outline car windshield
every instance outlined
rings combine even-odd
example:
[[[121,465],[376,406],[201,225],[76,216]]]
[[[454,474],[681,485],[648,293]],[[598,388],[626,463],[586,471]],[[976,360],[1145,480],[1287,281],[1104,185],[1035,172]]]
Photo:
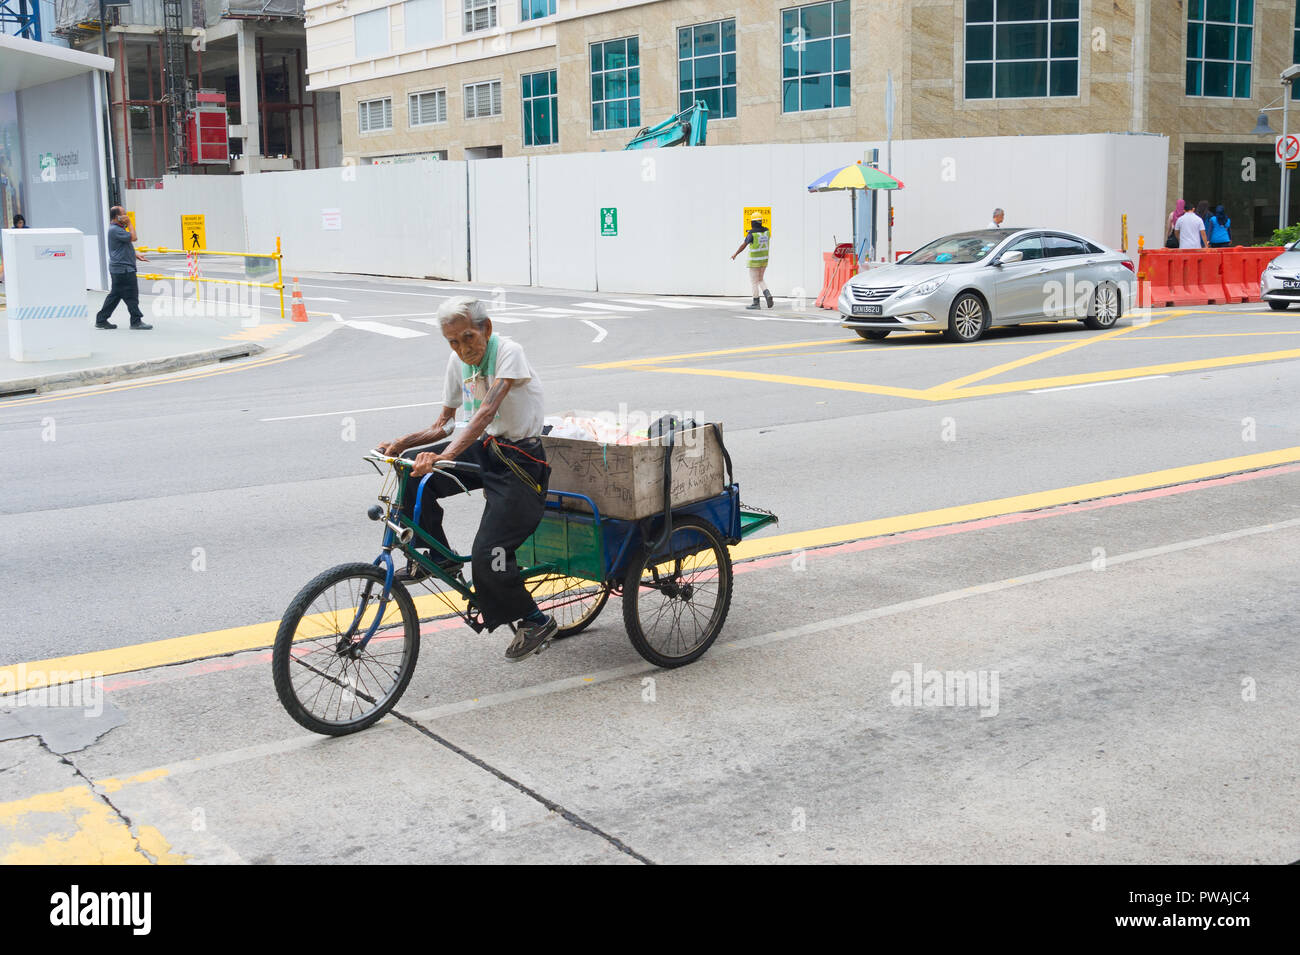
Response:
[[[930,243],[903,259],[900,264],[911,265],[926,264],[966,264],[982,261],[994,247],[1007,238],[1010,232],[1002,230],[984,230],[947,236]]]

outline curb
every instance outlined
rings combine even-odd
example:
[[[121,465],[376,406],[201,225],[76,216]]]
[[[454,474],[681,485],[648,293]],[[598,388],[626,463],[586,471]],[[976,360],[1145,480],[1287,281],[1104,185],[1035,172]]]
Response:
[[[193,352],[113,365],[73,370],[50,375],[0,381],[0,398],[40,393],[150,376],[238,358],[250,357],[265,352],[264,346],[250,342]]]

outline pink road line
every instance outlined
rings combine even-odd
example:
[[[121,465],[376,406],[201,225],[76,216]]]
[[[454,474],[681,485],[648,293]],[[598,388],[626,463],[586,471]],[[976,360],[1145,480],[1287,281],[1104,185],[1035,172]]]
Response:
[[[811,548],[809,552],[820,558],[855,553],[878,548],[1095,510],[1125,504],[1157,499],[1204,489],[1299,472],[1300,465],[1286,465],[1114,496],[1091,501],[1056,506],[1034,511],[1019,512],[971,521],[928,528],[881,537]],[[235,656],[186,664],[184,678],[236,670],[267,663],[271,660],[270,650],[249,655],[247,651],[242,651]],[[733,567],[734,573],[745,573],[787,563],[791,557],[787,554],[736,563]],[[132,674],[106,681],[103,690],[109,692],[140,687],[168,681],[141,679]],[[458,616],[425,622],[420,629],[421,637],[453,629],[463,623]]]

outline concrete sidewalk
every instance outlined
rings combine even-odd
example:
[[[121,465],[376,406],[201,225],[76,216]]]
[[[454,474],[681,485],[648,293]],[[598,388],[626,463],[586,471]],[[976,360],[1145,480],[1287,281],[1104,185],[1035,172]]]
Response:
[[[207,314],[201,303],[187,302],[175,308],[167,296],[147,294],[148,283],[142,282],[140,302],[145,321],[154,327],[149,331],[130,330],[126,308],[120,304],[111,321],[118,326],[115,330],[96,329],[89,319],[75,341],[90,354],[82,358],[40,361],[16,361],[8,356],[8,320],[3,296],[0,292],[0,397],[59,390],[159,374],[261,353],[274,341],[300,341],[305,330],[314,339],[326,333],[335,323],[319,323],[323,313],[312,313],[318,325],[296,325],[280,317],[278,305],[256,308],[241,315],[233,309],[209,309],[229,314]],[[97,311],[106,293],[88,292],[90,310]]]

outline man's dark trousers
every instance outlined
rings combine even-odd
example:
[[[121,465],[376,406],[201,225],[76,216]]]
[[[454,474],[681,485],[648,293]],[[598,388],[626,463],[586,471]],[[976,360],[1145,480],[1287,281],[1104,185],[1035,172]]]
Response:
[[[479,474],[456,469],[453,473],[467,488],[484,490],[485,508],[471,552],[473,586],[488,629],[516,621],[538,609],[519,573],[515,550],[536,530],[543,513],[550,469],[544,465],[545,453],[538,437],[515,441],[503,440],[495,449],[480,439],[456,459],[481,466]],[[419,526],[451,552],[442,526],[443,510],[438,499],[462,492],[456,482],[435,472],[425,486]],[[407,477],[403,493],[403,513],[412,517],[421,478]],[[521,468],[543,491],[530,487],[499,457],[498,451]],[[412,458],[423,448],[409,450],[402,456]],[[441,453],[449,441],[432,447]]]
[[[143,315],[138,303],[138,285],[136,271],[111,273],[111,289],[96,317],[96,324],[103,324],[109,321],[119,302],[126,302],[132,325],[142,323]]]

